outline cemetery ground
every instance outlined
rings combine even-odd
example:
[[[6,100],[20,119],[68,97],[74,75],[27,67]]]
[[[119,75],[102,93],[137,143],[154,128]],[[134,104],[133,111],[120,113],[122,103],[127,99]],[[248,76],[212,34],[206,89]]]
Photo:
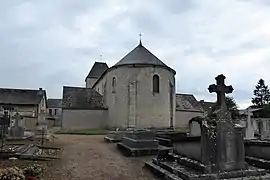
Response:
[[[98,180],[102,180],[106,179],[115,180],[121,179],[122,180],[153,180],[157,179],[150,172],[143,168],[144,164],[144,161],[153,158],[153,156],[144,157],[138,158],[129,158],[125,157],[116,149],[116,145],[107,143],[104,142],[104,135],[94,135],[90,136],[82,135],[69,135],[57,134],[54,143],[55,145],[62,148],[63,150],[60,156],[61,159],[56,161],[49,165],[44,175],[44,180],[67,180],[65,179],[74,180],[89,180],[93,179]]]

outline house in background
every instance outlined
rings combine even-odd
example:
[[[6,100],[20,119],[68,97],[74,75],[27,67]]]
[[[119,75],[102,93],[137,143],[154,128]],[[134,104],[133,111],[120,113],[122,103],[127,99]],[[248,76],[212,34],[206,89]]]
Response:
[[[47,108],[47,104],[46,91],[41,88],[37,90],[29,89],[16,89],[4,88],[0,88],[0,105],[4,110],[8,111],[11,115],[16,112],[19,112],[20,114],[23,118],[24,119],[18,123],[23,127],[28,130],[33,130],[36,128],[36,124],[40,115],[42,111],[45,112]]]
[[[198,102],[194,96],[195,95],[189,94],[176,93],[176,119],[175,126],[176,128],[181,127],[188,127],[189,123],[189,121],[193,118],[198,116],[202,117],[204,115],[205,111],[200,102]]]
[[[61,126],[62,109],[62,99],[48,99],[47,102],[47,108],[48,106],[47,110],[46,119],[49,127],[56,126]]]

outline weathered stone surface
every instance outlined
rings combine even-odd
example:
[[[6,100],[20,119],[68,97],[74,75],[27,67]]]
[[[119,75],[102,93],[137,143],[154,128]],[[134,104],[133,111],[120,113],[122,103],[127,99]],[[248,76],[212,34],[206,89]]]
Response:
[[[201,137],[201,143],[197,142],[188,142],[188,141],[180,143],[174,148],[174,153],[160,154],[158,157],[162,156],[164,158],[155,158],[150,162],[146,162],[146,166],[157,173],[168,179],[201,180],[230,179],[269,179],[270,175],[267,170],[256,168],[252,166],[248,166],[245,162],[244,135],[244,128],[235,124],[231,117],[230,113],[227,109],[225,99],[225,93],[231,93],[233,90],[232,86],[225,86],[224,82],[225,76],[219,75],[216,79],[218,84],[209,86],[209,92],[217,92],[217,108],[213,115],[213,119],[202,122]],[[258,161],[253,159],[251,162],[256,162],[261,165]],[[201,146],[201,153],[198,151]],[[178,155],[175,154],[176,151]]]

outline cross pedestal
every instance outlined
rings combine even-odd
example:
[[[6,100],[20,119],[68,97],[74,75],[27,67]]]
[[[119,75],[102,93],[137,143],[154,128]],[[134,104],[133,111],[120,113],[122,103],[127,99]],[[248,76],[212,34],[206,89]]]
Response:
[[[212,126],[204,126],[202,129],[202,150],[203,162],[207,167],[207,172],[220,172],[237,170],[246,168],[245,160],[243,131],[243,127],[236,127],[227,108],[226,103],[225,94],[232,93],[234,88],[231,86],[226,86],[224,80],[225,80],[225,76],[221,74],[215,78],[217,83],[210,85],[208,89],[210,93],[215,92],[217,95],[217,102],[218,110],[214,111],[217,116],[216,121],[216,125]]]

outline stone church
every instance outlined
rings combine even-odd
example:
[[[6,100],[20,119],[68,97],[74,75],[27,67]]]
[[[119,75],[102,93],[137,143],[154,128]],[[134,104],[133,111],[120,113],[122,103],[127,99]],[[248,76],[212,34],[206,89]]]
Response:
[[[85,87],[77,87],[63,86],[63,93],[62,116],[62,129],[92,129],[115,128],[125,128],[129,127],[144,128],[154,127],[158,128],[165,127],[187,127],[190,119],[196,116],[204,116],[205,110],[199,100],[198,102],[192,94],[184,94],[176,93],[175,75],[176,71],[168,66],[148,50],[140,41],[138,45],[113,66],[109,68],[105,62],[95,62],[85,80],[86,84]]]

